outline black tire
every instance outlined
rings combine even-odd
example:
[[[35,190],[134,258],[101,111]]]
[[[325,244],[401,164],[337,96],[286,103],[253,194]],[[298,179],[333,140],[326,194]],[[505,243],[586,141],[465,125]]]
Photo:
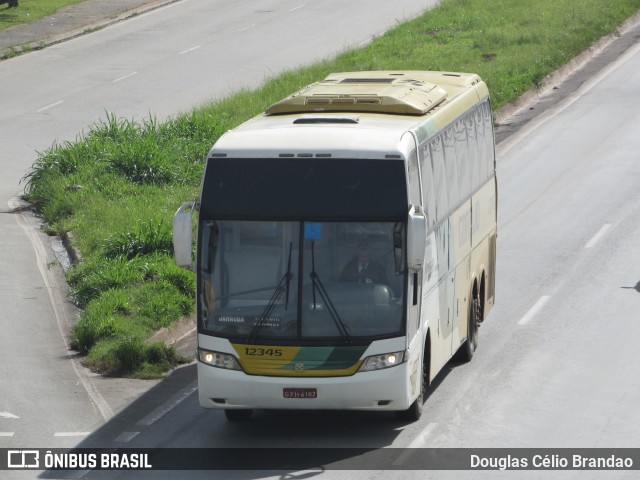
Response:
[[[237,421],[246,421],[250,419],[254,411],[250,409],[225,409],[225,415],[228,421],[234,422]]]
[[[395,412],[398,419],[408,422],[414,422],[420,419],[423,411],[424,399],[426,387],[425,375],[429,374],[425,372],[424,365],[422,366],[420,377],[420,392],[418,396],[408,409]]]
[[[473,297],[471,303],[469,315],[467,338],[461,349],[460,358],[463,362],[469,362],[471,361],[478,346],[478,328],[481,320],[480,316],[481,312],[480,302],[478,298]]]

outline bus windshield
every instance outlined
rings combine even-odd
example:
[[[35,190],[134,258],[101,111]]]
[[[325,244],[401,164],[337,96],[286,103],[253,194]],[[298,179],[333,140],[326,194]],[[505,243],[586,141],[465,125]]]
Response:
[[[276,339],[296,341],[305,340],[338,339],[347,343],[357,339],[398,336],[404,334],[404,268],[396,264],[394,249],[404,245],[404,230],[402,222],[312,222],[220,220],[202,222],[199,274],[200,332],[250,342]]]

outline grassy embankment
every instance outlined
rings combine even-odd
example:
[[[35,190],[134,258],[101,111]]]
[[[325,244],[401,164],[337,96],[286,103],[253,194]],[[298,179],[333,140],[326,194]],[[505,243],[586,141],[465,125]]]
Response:
[[[8,28],[13,26],[27,24],[48,16],[55,16],[55,12],[63,7],[82,2],[84,0],[19,0],[19,7],[9,8],[6,4],[0,8],[0,30]],[[4,52],[0,52],[3,56],[9,58],[16,55],[30,50],[29,46],[18,46],[14,49],[8,49]]]
[[[54,146],[40,154],[26,180],[26,195],[50,225],[51,233],[60,235],[72,231],[85,260],[67,273],[72,298],[83,310],[73,332],[73,346],[87,354],[85,363],[95,370],[111,374],[150,376],[172,366],[178,360],[172,348],[161,345],[150,346],[144,341],[153,330],[193,313],[194,275],[174,266],[171,255],[171,216],[179,204],[198,195],[205,153],[222,133],[263,110],[272,103],[331,72],[385,69],[468,71],[479,73],[490,88],[494,110],[508,104],[603,35],[613,32],[620,23],[640,9],[640,0],[611,0],[604,6],[600,0],[444,0],[441,6],[385,34],[370,45],[316,65],[288,72],[272,79],[257,91],[246,91],[161,124],[151,120],[137,124],[110,114],[85,136],[70,143]]]

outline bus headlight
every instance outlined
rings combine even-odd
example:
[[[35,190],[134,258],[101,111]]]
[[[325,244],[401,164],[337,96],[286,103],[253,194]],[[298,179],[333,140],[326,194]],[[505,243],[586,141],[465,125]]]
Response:
[[[360,372],[379,370],[392,367],[403,363],[405,354],[404,350],[399,352],[396,352],[379,355],[370,356],[365,359],[359,369]]]
[[[230,354],[200,349],[198,351],[198,357],[200,361],[208,365],[220,368],[235,370],[242,370],[236,358]]]

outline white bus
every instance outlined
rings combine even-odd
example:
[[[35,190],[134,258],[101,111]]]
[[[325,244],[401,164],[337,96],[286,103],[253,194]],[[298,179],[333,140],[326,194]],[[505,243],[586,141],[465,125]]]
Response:
[[[492,120],[488,89],[476,74],[412,71],[335,73],[270,107],[267,111],[223,135],[208,153],[200,200],[182,205],[174,217],[174,246],[178,264],[192,266],[191,213],[198,210],[196,259],[199,402],[203,407],[224,409],[229,421],[250,418],[253,409],[339,409],[393,411],[408,421],[421,416],[425,388],[454,354],[470,361],[478,342],[478,327],[494,303],[497,191]]]

